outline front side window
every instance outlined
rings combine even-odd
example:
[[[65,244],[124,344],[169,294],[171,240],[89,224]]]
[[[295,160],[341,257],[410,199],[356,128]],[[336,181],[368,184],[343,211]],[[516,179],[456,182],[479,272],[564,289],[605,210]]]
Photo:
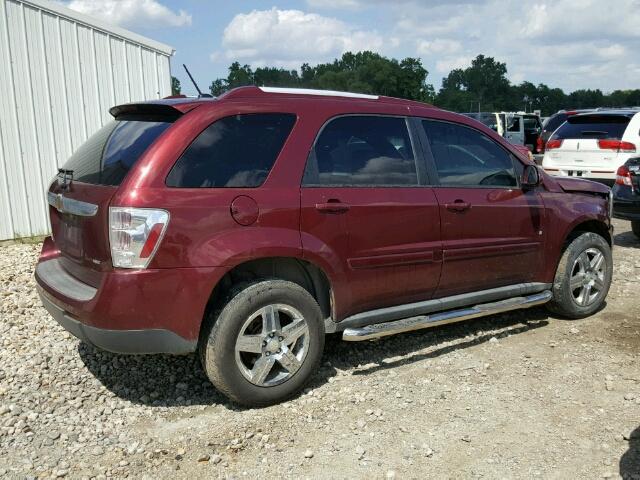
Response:
[[[511,155],[483,133],[465,126],[440,121],[422,120],[422,124],[429,142],[439,179],[439,183],[444,186],[491,186],[514,187],[518,185]]]
[[[303,179],[303,186],[417,186],[418,182],[415,158],[405,119],[400,117],[358,116],[343,116],[332,120],[322,129],[310,154]]]
[[[294,125],[296,118],[295,114],[271,113],[233,115],[217,120],[201,133],[190,145],[176,163],[167,177],[166,184],[171,187],[194,188],[239,187],[258,187],[265,181]]]

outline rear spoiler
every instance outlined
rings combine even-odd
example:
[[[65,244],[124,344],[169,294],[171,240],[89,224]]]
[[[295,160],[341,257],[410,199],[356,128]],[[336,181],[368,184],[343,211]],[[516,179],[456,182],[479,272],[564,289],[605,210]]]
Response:
[[[115,106],[109,109],[109,113],[116,119],[122,120],[131,117],[147,117],[174,120],[186,113],[202,104],[202,101],[194,101],[194,99],[183,100],[173,99],[163,101],[144,102],[123,104]]]

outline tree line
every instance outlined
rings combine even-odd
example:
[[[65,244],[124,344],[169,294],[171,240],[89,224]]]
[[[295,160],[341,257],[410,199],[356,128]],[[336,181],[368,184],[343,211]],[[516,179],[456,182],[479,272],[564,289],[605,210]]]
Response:
[[[338,90],[398,97],[430,103],[445,109],[459,112],[480,111],[525,111],[541,110],[543,115],[549,115],[561,109],[600,107],[640,106],[640,89],[628,90],[616,90],[607,94],[598,89],[580,89],[567,94],[561,88],[553,88],[541,83],[537,85],[527,81],[515,85],[508,80],[506,64],[484,55],[478,55],[467,68],[454,69],[443,79],[441,88],[436,92],[432,84],[427,82],[428,74],[420,59],[409,57],[399,60],[368,51],[354,53],[348,52],[331,62],[311,66],[305,62],[297,71],[274,67],[261,67],[255,68],[235,62],[229,65],[227,77],[215,79],[208,88],[215,97],[235,87],[250,85]],[[180,81],[172,76],[172,89],[174,94],[180,93]]]

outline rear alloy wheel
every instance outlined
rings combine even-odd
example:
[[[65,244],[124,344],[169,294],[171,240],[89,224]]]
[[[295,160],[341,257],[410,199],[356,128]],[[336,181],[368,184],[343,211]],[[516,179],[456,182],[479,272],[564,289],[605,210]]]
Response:
[[[271,304],[259,310],[249,317],[241,329],[240,334],[236,339],[235,352],[236,365],[247,380],[256,386],[269,387],[285,382],[299,370],[305,360],[309,347],[309,327],[306,320],[300,312],[292,306],[283,304]]]
[[[322,313],[315,299],[302,287],[294,283],[281,280],[262,280],[237,291],[212,321],[208,332],[204,332],[200,348],[203,366],[210,380],[220,391],[236,402],[248,406],[265,406],[286,400],[301,390],[316,370],[320,361],[324,344],[324,325]]]
[[[602,306],[610,287],[613,269],[611,249],[605,239],[594,233],[588,232],[580,235],[571,241],[565,250],[559,263],[553,286],[553,297],[547,308],[553,312],[571,318],[582,318],[593,314]]]

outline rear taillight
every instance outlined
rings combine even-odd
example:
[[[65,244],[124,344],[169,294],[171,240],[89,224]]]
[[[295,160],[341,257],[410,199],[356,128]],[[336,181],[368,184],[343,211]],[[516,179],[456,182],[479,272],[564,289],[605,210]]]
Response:
[[[126,268],[146,268],[153,257],[159,245],[166,230],[169,220],[169,213],[163,210],[155,209],[120,207],[109,207],[109,234],[113,267]]]
[[[630,171],[626,165],[621,165],[623,166],[619,167],[616,173],[616,178],[615,183],[619,185],[628,186],[632,187],[633,184]]]
[[[600,149],[614,150],[620,152],[625,152],[630,153],[636,151],[636,147],[634,143],[619,140],[615,139],[601,139],[597,141]]]
[[[544,152],[544,142],[542,138],[542,137],[539,136],[536,141],[536,148],[539,154]]]
[[[548,150],[559,148],[562,146],[563,140],[559,139],[553,139],[548,141],[545,148]]]

